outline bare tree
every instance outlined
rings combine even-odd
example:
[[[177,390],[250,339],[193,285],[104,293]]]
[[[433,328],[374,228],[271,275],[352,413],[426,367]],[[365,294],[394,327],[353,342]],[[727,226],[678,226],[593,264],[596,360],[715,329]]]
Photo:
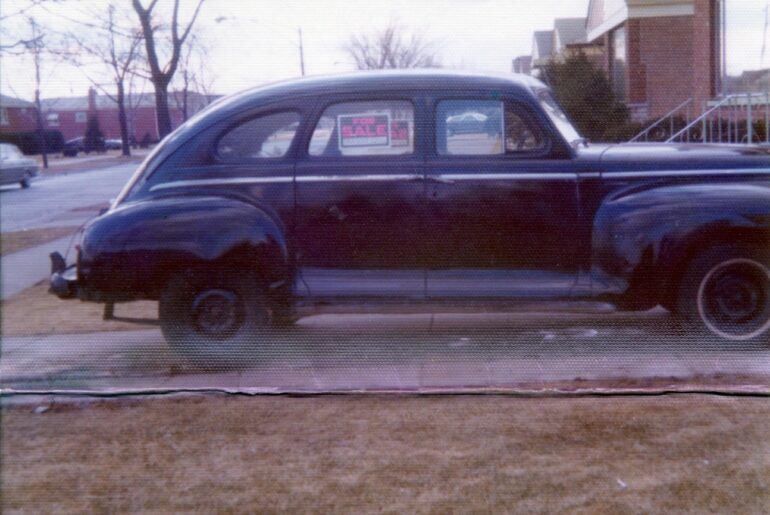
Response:
[[[158,33],[160,29],[154,17],[158,0],[151,0],[146,9],[142,4],[142,0],[132,0],[133,7],[138,16],[142,29],[150,75],[155,91],[156,109],[159,134],[161,139],[170,133],[172,127],[168,103],[168,87],[178,68],[183,46],[189,36],[205,0],[198,0],[193,15],[187,24],[180,32],[179,9],[180,0],[173,0],[172,19],[168,28],[170,33],[170,53],[167,63],[161,67],[159,53],[160,37]]]
[[[34,37],[21,37],[14,33],[9,24],[14,19],[18,19],[29,16],[31,10],[40,5],[47,3],[58,2],[61,0],[28,0],[23,6],[13,11],[0,13],[0,53],[12,54],[19,55],[33,48],[37,43]]]
[[[413,33],[407,35],[407,30],[396,22],[391,22],[386,28],[372,36],[364,35],[353,35],[343,48],[353,60],[359,70],[374,69],[433,68],[442,66],[436,55],[435,43],[426,40],[421,36]]]
[[[130,151],[126,104],[126,81],[130,75],[134,75],[142,41],[141,31],[123,27],[117,22],[115,5],[108,5],[106,19],[97,17],[86,23],[91,30],[74,32],[66,35],[67,39],[75,43],[75,49],[59,53],[75,65],[83,65],[82,57],[86,55],[95,58],[99,64],[106,65],[109,69],[116,93],[112,94],[102,83],[86,73],[88,78],[100,91],[117,104],[123,156],[130,156]],[[81,36],[80,32],[88,35],[85,37]]]
[[[44,168],[48,169],[48,160],[47,151],[48,143],[46,138],[42,112],[40,89],[41,89],[41,54],[43,50],[43,36],[40,34],[38,25],[34,18],[30,17],[29,20],[31,31],[31,37],[25,45],[32,53],[35,72],[35,99],[37,127],[39,149],[41,150]]]

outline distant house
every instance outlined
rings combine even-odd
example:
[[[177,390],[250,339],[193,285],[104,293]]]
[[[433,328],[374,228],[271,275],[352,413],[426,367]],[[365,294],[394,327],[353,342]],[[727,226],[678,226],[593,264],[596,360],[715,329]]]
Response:
[[[723,87],[726,93],[765,93],[770,95],[770,69],[745,71],[739,76],[729,76],[725,77]]]
[[[106,139],[121,137],[117,103],[107,95],[100,95],[91,87],[87,96],[73,97],[47,98],[41,101],[44,120],[47,128],[60,130],[66,140],[84,135],[89,117],[94,115],[98,118],[100,129]],[[154,93],[145,93],[126,97],[126,111],[129,137],[141,142],[146,136],[152,141],[159,140]],[[188,91],[185,105],[184,94],[171,91],[169,95],[169,107],[173,128],[183,123],[185,116],[185,106],[187,117],[191,116],[213,101],[217,96]]]
[[[4,95],[0,95],[0,134],[19,133],[33,131],[36,129],[36,115],[37,111],[33,103],[20,99]]]
[[[722,49],[721,19],[724,0],[590,0],[587,25],[587,41],[600,45],[605,49],[603,67],[608,73],[618,96],[630,106],[634,118],[638,120],[660,117],[688,100],[692,102],[693,112],[700,113],[706,104],[721,91]]]
[[[568,57],[582,53],[597,65],[601,67],[604,53],[602,46],[597,43],[589,42],[587,38],[586,26],[587,18],[559,18],[554,21],[554,30],[546,31],[539,31],[534,33],[532,55],[532,67],[536,75],[540,76],[544,67],[553,61],[561,62]]]
[[[529,75],[531,73],[532,57],[530,56],[519,56],[514,59],[512,65],[512,72],[516,73]]]
[[[533,37],[533,43],[531,61],[532,71],[534,75],[539,75],[540,70],[550,62],[553,57],[553,47],[554,35],[552,30],[550,31],[535,31]]]

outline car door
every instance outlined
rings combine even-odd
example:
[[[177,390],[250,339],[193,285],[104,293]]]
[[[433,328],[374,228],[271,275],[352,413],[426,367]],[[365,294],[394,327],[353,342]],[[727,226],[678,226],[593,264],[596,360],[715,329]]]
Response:
[[[569,296],[578,278],[578,215],[577,176],[569,159],[569,152],[551,133],[538,111],[526,103],[509,98],[477,95],[436,99],[432,104],[435,122],[433,149],[426,162],[427,208],[425,225],[430,247],[430,261],[427,276],[427,293],[430,298],[464,297],[487,298],[556,298]]]
[[[306,146],[306,156],[298,161],[296,169],[296,208],[295,241],[297,246],[300,281],[295,289],[298,294],[316,298],[351,297],[388,297],[423,298],[425,291],[425,248],[422,225],[424,210],[425,183],[420,139],[418,103],[408,93],[326,98],[319,107],[317,120]]]

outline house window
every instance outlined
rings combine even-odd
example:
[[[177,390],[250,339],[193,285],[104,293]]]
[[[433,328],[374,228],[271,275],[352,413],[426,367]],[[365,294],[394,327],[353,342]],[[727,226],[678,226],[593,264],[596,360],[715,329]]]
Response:
[[[10,122],[7,108],[0,108],[0,125],[6,126],[10,125]]]
[[[87,121],[87,113],[85,112],[76,112],[75,115],[75,121],[78,123],[86,123]]]
[[[612,54],[611,73],[613,88],[618,100],[625,102],[627,98],[627,34],[625,26],[621,26],[611,33]]]
[[[59,114],[57,113],[51,113],[47,114],[46,119],[47,125],[52,127],[59,126]]]

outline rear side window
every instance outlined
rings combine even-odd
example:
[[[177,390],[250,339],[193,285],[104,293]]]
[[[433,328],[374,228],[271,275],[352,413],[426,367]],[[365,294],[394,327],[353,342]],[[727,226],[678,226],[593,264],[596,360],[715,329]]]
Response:
[[[279,158],[284,156],[288,151],[296,135],[301,115],[295,112],[280,112],[254,118],[244,122],[228,131],[219,139],[216,150],[219,157],[224,160],[232,161]]]
[[[442,155],[490,155],[523,154],[541,151],[546,148],[546,142],[538,126],[529,119],[517,104],[500,101],[488,100],[447,100],[439,103],[437,108],[436,139],[438,153]]]
[[[366,101],[335,104],[325,110],[314,130],[309,146],[309,156],[369,156],[414,154],[414,109],[409,101]]]

